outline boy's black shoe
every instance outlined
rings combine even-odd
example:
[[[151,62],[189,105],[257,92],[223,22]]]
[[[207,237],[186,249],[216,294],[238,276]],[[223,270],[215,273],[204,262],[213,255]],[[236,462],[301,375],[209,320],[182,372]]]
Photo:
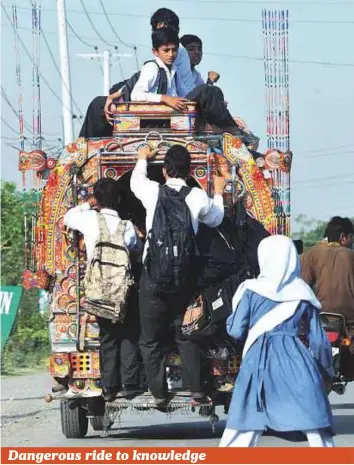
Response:
[[[131,398],[143,393],[144,392],[139,386],[133,385],[128,385],[123,385],[122,389],[118,392],[116,397],[119,398]]]
[[[168,402],[168,398],[167,397],[163,398],[158,398],[154,396],[153,395],[154,402],[156,407],[161,407],[165,406]]]
[[[117,397],[118,389],[110,388],[104,388],[102,393],[103,397],[106,402],[111,402]]]
[[[191,392],[191,397],[193,401],[199,404],[202,404],[209,403],[209,398],[202,392]]]

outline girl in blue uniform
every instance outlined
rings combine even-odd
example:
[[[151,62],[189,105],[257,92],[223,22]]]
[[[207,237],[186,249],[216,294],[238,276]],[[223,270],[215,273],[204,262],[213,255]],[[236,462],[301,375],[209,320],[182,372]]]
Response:
[[[227,332],[238,341],[245,341],[242,363],[234,390],[226,427],[220,442],[220,447],[248,447],[255,446],[267,428],[277,431],[303,431],[306,435],[310,446],[319,447],[333,447],[332,432],[332,416],[323,380],[333,377],[333,364],[330,344],[319,320],[319,312],[321,305],[310,288],[300,277],[300,263],[296,249],[292,241],[284,236],[271,236],[261,242],[258,249],[260,272],[259,278],[245,281],[238,289],[233,299],[233,314],[227,319]],[[301,319],[306,321],[309,349],[298,339]]]

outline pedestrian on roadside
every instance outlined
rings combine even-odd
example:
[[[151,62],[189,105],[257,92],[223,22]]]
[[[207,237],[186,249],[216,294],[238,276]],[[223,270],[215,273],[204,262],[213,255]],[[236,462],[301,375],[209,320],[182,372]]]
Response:
[[[227,333],[240,342],[245,341],[242,364],[236,381],[226,427],[220,442],[220,447],[250,447],[256,445],[267,428],[280,432],[303,431],[311,447],[333,447],[332,432],[332,416],[328,399],[326,394],[324,380],[334,376],[331,347],[319,319],[319,312],[321,305],[310,288],[300,277],[300,263],[298,254],[292,241],[284,236],[275,235],[264,239],[258,247],[260,274],[257,279],[247,280],[238,289],[233,299],[233,312],[227,321]],[[309,350],[299,338],[300,322],[304,317],[307,322],[307,335]]]

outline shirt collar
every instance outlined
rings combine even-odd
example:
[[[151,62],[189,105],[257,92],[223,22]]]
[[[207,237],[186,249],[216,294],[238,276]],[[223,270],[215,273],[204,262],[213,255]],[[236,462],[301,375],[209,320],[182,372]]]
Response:
[[[106,208],[102,208],[100,211],[100,213],[107,214],[112,216],[119,217],[118,212],[114,210]]]
[[[170,178],[166,180],[166,185],[171,186],[187,186],[186,182],[181,178]]]
[[[171,69],[170,69],[164,64],[160,58],[156,57],[155,59],[157,63],[161,68],[165,69],[167,73],[168,73],[173,77],[176,72],[177,68],[176,69],[175,61],[172,65]]]

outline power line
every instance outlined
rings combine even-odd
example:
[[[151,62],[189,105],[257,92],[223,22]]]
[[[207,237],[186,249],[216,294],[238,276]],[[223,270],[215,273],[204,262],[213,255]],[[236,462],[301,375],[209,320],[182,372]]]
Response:
[[[1,85],[1,93],[3,98],[10,108],[16,117],[18,118],[19,115],[17,110],[14,108],[9,99],[3,87]],[[26,121],[24,119],[24,125],[28,131],[32,132],[32,128],[30,124]]]
[[[128,42],[123,41],[119,35],[117,33],[110,20],[104,5],[103,0],[100,0],[100,2],[103,12],[108,23],[113,33],[120,43],[125,46],[131,48],[135,49],[136,47],[135,45],[127,43]]]
[[[346,63],[334,62],[318,61],[304,60],[300,60],[288,59],[289,63],[302,64],[309,64],[322,65],[331,66],[350,67],[354,67],[354,63]],[[264,57],[257,57],[245,55],[241,55],[223,54],[218,53],[206,52],[205,55],[216,56],[220,57],[229,58],[246,59],[260,61],[264,61]],[[272,60],[272,62],[274,61],[278,61],[276,60]]]
[[[59,75],[62,82],[65,86],[67,90],[68,92],[69,90],[65,82],[63,81],[61,73],[59,68],[57,64],[54,56],[52,52],[42,27],[40,29],[42,33],[43,38],[48,51],[54,65]],[[70,97],[71,99],[78,111],[82,118],[82,112],[78,105],[74,99],[71,93],[70,92]]]
[[[262,23],[262,20],[251,19],[245,18],[237,18],[199,17],[195,17],[179,16],[180,19],[188,20],[215,21],[235,22],[258,23]],[[294,24],[354,24],[354,21],[350,20],[290,20],[289,23]],[[147,16],[143,14],[121,13],[115,13],[113,12],[109,14],[112,16],[125,17],[144,18],[145,20]],[[93,29],[97,31],[89,15],[103,15],[103,12],[95,11],[88,11],[85,7],[85,11],[86,11]],[[67,10],[67,12],[80,14],[83,13],[79,10]],[[52,8],[42,8],[42,11],[47,11],[56,12],[56,10]],[[98,33],[102,41],[107,43],[103,37]],[[30,8],[24,7],[18,7],[18,9],[28,9]],[[83,0],[79,1],[83,4]],[[112,44],[109,45],[113,46]]]
[[[353,181],[345,181],[343,182],[325,183],[313,186],[314,185],[306,186],[299,186],[291,187],[291,191],[296,190],[312,189],[336,186],[340,187],[340,186],[348,184],[353,185],[354,183]],[[296,184],[298,183],[294,183],[292,184]]]
[[[69,28],[75,37],[84,45],[88,47],[92,48],[96,51],[98,50],[98,46],[91,44],[82,39],[76,32],[74,28],[73,28],[70,23],[66,18],[66,22]],[[52,33],[57,34],[53,31],[49,32]]]
[[[10,108],[16,117],[18,118],[18,111],[14,108],[9,99],[3,87],[1,85],[1,93],[3,98]],[[26,121],[24,119],[24,125],[29,132],[32,132],[32,128],[30,124]],[[48,137],[51,137],[56,138],[57,136],[56,134],[44,133],[42,131],[42,134]],[[6,123],[2,116],[1,118],[4,123],[4,124],[9,126],[7,122]],[[12,126],[11,128],[14,132],[18,133]]]
[[[62,101],[61,99],[56,93],[47,80],[39,70],[39,74],[44,83],[45,83],[50,91],[54,96],[64,107],[68,108]],[[19,36],[18,39],[25,53],[29,59],[29,60],[33,62],[31,55],[28,51],[21,38]],[[14,29],[13,25],[9,16],[3,4],[1,6],[12,28]],[[74,119],[75,115],[73,115]]]
[[[84,4],[84,0],[80,0],[81,5],[90,24],[92,28],[100,39],[103,42],[112,47],[117,48],[116,45],[113,44],[104,39],[103,37],[97,29],[90,16],[91,12],[89,13]]]
[[[140,68],[137,53],[137,49],[136,45],[130,44],[129,44],[121,39],[121,38],[117,33],[110,20],[104,5],[103,0],[99,0],[106,19],[113,33],[120,43],[125,46],[134,49],[134,52],[137,66],[138,70]],[[122,65],[120,64],[121,72],[123,76],[122,68]]]
[[[321,65],[325,66],[346,67],[354,67],[354,63],[329,62],[325,61],[298,60],[289,59],[290,63],[298,64]],[[204,52],[204,56],[213,56],[225,58],[241,59],[259,61],[264,61],[264,57],[258,57],[247,55],[219,54],[221,53]],[[151,46],[144,44],[137,43],[136,45],[140,47],[147,48],[151,48]],[[56,32],[52,31],[46,31],[47,34],[57,34]],[[30,31],[30,28],[20,27],[18,28],[21,29]],[[79,41],[81,39],[76,35]],[[86,38],[88,39],[95,40],[92,38]],[[7,25],[1,25],[4,26],[9,26]]]
[[[99,48],[98,46],[91,44],[87,42],[77,34],[75,30],[71,25],[67,19],[66,18],[66,22],[69,28],[72,32],[74,36],[75,37],[84,45],[88,47],[92,48],[96,51],[94,52],[98,52]],[[99,59],[98,61],[100,68],[102,76],[103,74],[103,68],[101,63]],[[57,34],[53,31],[50,31],[50,33],[52,33]]]
[[[297,158],[297,160],[304,161],[312,160],[312,159],[325,157],[329,156],[348,155],[354,155],[354,151],[346,151],[344,152],[331,153],[315,154],[316,155],[301,158]]]
[[[4,125],[9,129],[16,134],[19,134],[19,131],[15,129],[9,124],[8,124],[6,120],[1,116],[1,120]]]
[[[284,4],[287,5],[316,5],[323,6],[327,5],[332,6],[332,5],[336,6],[340,5],[353,6],[353,3],[349,2],[333,2],[311,1],[294,2],[292,1],[285,1]],[[251,1],[247,0],[218,0],[218,3],[231,4],[245,4],[250,6],[254,4],[255,5],[264,5],[265,2],[260,0]],[[213,0],[165,0],[164,3],[199,3],[215,5],[215,1]],[[267,1],[267,5],[268,4],[280,5],[280,3],[276,1]],[[140,0],[141,2],[145,0]]]
[[[325,180],[339,179],[346,178],[354,176],[354,173],[350,173],[352,174],[344,174],[340,175],[332,176],[321,178],[310,179],[306,180],[297,181],[293,184],[301,184],[310,182],[327,181]]]
[[[354,144],[345,144],[347,145],[334,146],[326,147],[322,148],[302,150],[296,151],[296,153],[310,153],[321,152],[329,150],[341,149],[343,148],[354,147]]]

